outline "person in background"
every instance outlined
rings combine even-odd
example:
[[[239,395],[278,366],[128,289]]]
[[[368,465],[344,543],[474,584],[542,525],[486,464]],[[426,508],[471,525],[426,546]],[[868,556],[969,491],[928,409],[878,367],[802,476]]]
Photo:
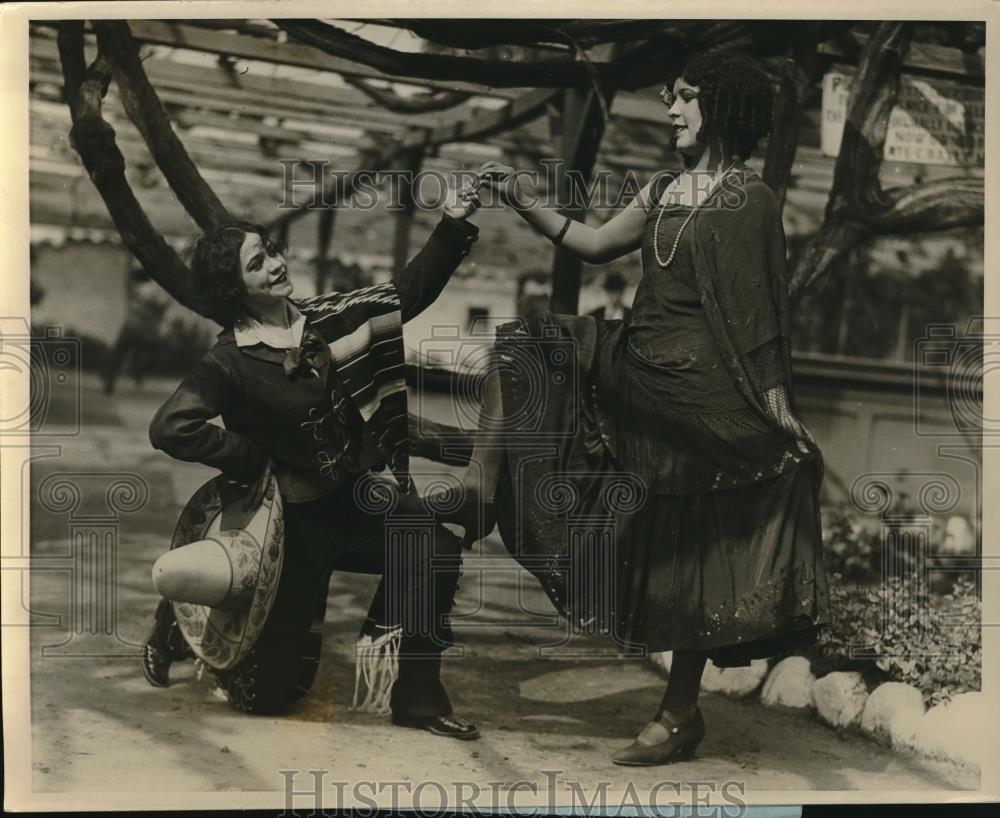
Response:
[[[108,395],[113,394],[117,380],[126,365],[130,366],[136,386],[141,386],[160,340],[162,320],[170,304],[170,298],[159,285],[152,281],[141,267],[132,267],[128,277],[128,291],[125,321],[111,350],[104,376],[104,392]]]
[[[606,275],[603,284],[603,288],[605,295],[605,304],[587,313],[599,319],[610,320],[623,320],[626,324],[631,320],[632,309],[624,304],[625,279],[618,272],[613,270]]]
[[[534,318],[548,311],[551,299],[551,287],[548,274],[542,270],[535,270],[522,273],[518,278],[516,297],[516,309],[517,315],[526,320]]]

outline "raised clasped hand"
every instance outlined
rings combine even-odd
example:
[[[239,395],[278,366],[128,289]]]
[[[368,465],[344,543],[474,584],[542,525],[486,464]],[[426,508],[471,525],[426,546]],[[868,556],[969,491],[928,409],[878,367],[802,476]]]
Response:
[[[494,190],[505,205],[517,205],[526,201],[526,194],[521,177],[524,174],[517,172],[512,166],[492,160],[483,164],[478,171],[481,186],[487,186]]]
[[[451,217],[458,219],[466,219],[481,206],[478,187],[475,182],[466,183],[459,187],[449,184],[444,205],[444,212]]]

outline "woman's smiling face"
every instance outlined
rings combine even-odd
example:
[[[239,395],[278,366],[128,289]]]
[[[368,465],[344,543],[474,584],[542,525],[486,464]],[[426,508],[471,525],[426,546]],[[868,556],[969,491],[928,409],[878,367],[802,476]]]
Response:
[[[697,153],[703,148],[703,143],[698,143],[697,136],[704,122],[698,101],[698,87],[690,85],[681,77],[675,81],[673,89],[665,87],[661,93],[664,104],[668,106],[668,114],[675,129],[677,151],[685,153]]]
[[[247,232],[244,237],[240,250],[240,265],[248,299],[257,300],[264,298],[283,298],[292,294],[293,288],[288,276],[286,260],[275,245],[254,232]]]

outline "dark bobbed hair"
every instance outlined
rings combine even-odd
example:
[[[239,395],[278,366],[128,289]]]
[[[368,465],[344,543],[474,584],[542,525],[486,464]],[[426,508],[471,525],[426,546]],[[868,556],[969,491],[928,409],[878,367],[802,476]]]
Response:
[[[205,315],[225,327],[231,326],[244,316],[244,297],[246,293],[240,262],[240,250],[246,236],[251,233],[259,235],[264,241],[268,240],[267,231],[261,225],[243,221],[233,221],[200,235],[193,244],[190,266],[201,309]]]
[[[760,140],[771,132],[774,89],[768,73],[755,59],[744,53],[731,51],[713,51],[696,56],[689,60],[680,71],[674,71],[667,78],[668,89],[672,91],[677,78],[683,78],[685,82],[698,88],[698,102],[702,117],[702,125],[696,137],[699,142],[706,144],[711,140],[720,139],[732,154],[744,160],[750,157]],[[670,147],[676,148],[676,135]]]

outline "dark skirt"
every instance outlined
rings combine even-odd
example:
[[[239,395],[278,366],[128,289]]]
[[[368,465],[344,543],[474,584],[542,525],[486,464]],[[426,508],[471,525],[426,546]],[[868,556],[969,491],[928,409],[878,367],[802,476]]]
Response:
[[[744,665],[751,659],[776,655],[813,640],[817,627],[828,619],[828,592],[823,564],[818,495],[820,464],[755,418],[736,390],[699,393],[667,372],[652,371],[630,353],[622,322],[547,315],[518,329],[512,324],[499,331],[497,347],[504,413],[507,467],[497,493],[500,532],[509,550],[540,582],[555,606],[581,630],[608,634],[626,649],[707,651],[718,666]]]

